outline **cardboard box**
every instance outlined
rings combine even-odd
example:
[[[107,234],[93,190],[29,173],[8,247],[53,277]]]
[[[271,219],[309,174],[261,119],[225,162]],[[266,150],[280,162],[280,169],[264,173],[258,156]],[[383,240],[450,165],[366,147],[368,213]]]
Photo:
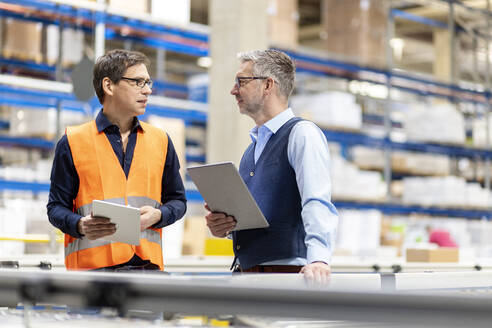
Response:
[[[195,216],[191,216],[186,218],[184,224],[183,244],[182,249],[182,255],[195,255],[199,256],[204,255],[205,251],[205,242],[208,236],[208,229],[206,225],[206,221],[204,217]]]
[[[406,250],[406,262],[435,262],[442,263],[459,262],[459,248],[448,248],[426,249],[410,249],[410,248]]]
[[[2,51],[4,57],[9,58],[15,58],[23,60],[31,60],[40,63],[42,60],[41,44],[42,38],[42,24],[35,22],[27,22],[8,18],[5,22],[5,39]]]
[[[109,0],[108,3],[111,8],[118,10],[120,10],[133,13],[134,14],[138,14],[147,13],[149,12],[148,7],[148,1],[146,0],[130,0],[132,1],[124,0]]]
[[[186,172],[185,171],[187,166],[186,159],[186,128],[185,123],[182,119],[161,117],[154,115],[150,115],[147,120],[148,123],[153,125],[164,130],[169,136],[174,146],[181,167],[180,172],[184,181]]]
[[[387,12],[384,1],[380,0],[374,0],[370,1],[362,0],[327,0],[323,1],[322,16],[323,33],[326,37],[324,44],[324,49],[331,53],[343,56],[348,60],[356,62],[363,65],[378,66],[384,66],[386,62],[386,32]]]
[[[269,0],[268,5],[268,26],[270,42],[276,45],[292,48],[296,48],[298,44],[298,19],[299,15],[298,10],[298,0]]]

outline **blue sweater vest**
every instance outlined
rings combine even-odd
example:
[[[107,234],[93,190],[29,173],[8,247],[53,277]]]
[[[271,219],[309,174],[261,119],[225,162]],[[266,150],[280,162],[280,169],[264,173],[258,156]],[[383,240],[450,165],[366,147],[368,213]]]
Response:
[[[264,262],[295,257],[306,257],[305,232],[301,215],[302,205],[294,170],[289,164],[287,151],[290,132],[294,125],[303,119],[297,118],[292,118],[281,127],[269,140],[256,164],[254,162],[254,155],[255,143],[250,144],[242,158],[239,170],[241,176],[270,225],[268,228],[238,231],[233,234],[233,244],[235,254],[239,259],[242,268],[246,269]]]

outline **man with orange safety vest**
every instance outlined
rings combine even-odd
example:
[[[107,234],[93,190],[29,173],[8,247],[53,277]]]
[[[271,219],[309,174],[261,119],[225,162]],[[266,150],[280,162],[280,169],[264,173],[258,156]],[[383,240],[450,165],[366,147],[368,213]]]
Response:
[[[183,216],[186,210],[185,191],[179,171],[180,165],[172,141],[164,131],[138,120],[137,116],[144,114],[153,83],[147,69],[150,61],[143,53],[114,49],[98,59],[93,71],[94,89],[103,108],[94,120],[81,125],[67,128],[66,133],[57,144],[52,168],[49,200],[47,207],[50,222],[65,233],[65,266],[70,270],[138,271],[143,270],[163,270],[162,241],[162,227],[172,224]],[[101,238],[115,233],[117,227],[106,218],[92,217],[91,204],[96,199],[140,208],[141,229],[140,246],[135,246]]]

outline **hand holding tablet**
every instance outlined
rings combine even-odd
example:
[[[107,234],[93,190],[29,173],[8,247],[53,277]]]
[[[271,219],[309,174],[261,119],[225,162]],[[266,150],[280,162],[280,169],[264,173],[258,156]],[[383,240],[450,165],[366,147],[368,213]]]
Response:
[[[232,162],[225,162],[191,167],[187,168],[188,173],[197,187],[208,206],[212,212],[221,212],[234,217],[237,223],[233,231],[269,227],[268,223],[241,177],[239,173]]]
[[[140,243],[140,209],[132,207],[99,200],[94,200],[92,204],[92,213],[94,217],[102,217],[109,218],[111,222],[116,224],[117,228],[115,233],[103,238],[108,240],[125,243],[138,246]]]

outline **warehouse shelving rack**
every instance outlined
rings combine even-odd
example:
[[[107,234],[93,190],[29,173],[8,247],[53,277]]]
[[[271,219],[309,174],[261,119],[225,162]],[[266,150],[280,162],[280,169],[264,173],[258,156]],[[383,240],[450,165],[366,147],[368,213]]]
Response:
[[[98,3],[80,2],[61,1],[21,0],[8,0],[0,2],[31,9],[22,14],[4,9],[0,9],[0,16],[39,21],[51,24],[58,24],[63,19],[63,26],[78,26],[88,32],[97,34],[95,24],[105,24],[103,39],[119,39],[135,41],[152,47],[179,52],[195,56],[204,56],[208,54],[208,29],[200,25],[189,29],[173,28],[154,22],[150,17],[130,17],[114,12]],[[315,56],[306,51],[297,52],[282,49],[296,60],[299,72],[307,72],[314,75],[339,77],[385,85],[391,80],[391,87],[425,96],[443,97],[452,101],[462,101],[476,103],[489,103],[491,95],[489,91],[480,92],[453,84],[448,84],[418,77],[405,73],[371,68],[336,60]],[[446,154],[450,156],[488,159],[492,158],[492,150],[424,143],[391,141],[388,137],[376,138],[359,133],[337,131],[325,129],[324,132],[328,140],[347,145],[366,145],[383,149],[402,150]],[[73,95],[69,84],[63,83],[62,91],[35,90],[0,80],[0,103],[14,105],[51,108],[59,106],[64,110],[86,111],[88,105],[92,112],[99,105],[95,99],[87,104],[77,101]],[[454,217],[477,218],[490,218],[492,214],[485,210],[441,208],[401,205],[393,202],[383,203],[373,203],[350,201],[334,201],[337,208],[376,209],[388,214],[403,214],[416,213]],[[206,104],[153,96],[148,106],[146,115],[154,115],[182,118],[189,124],[206,125]],[[0,144],[47,149],[54,147],[53,142],[34,138],[15,138],[4,136],[0,140]],[[0,190],[10,189],[27,190],[42,192],[49,190],[49,185],[45,183],[27,183],[14,181],[0,180]],[[24,65],[29,68],[52,74],[57,71],[55,66],[3,59],[3,63],[11,65]],[[155,33],[146,37],[120,34],[120,27],[129,25],[143,33]],[[202,201],[198,192],[191,190],[186,193],[191,201]],[[205,162],[204,156],[186,156],[189,161]],[[76,18],[86,23],[80,25],[73,23]],[[185,91],[178,85],[167,85],[181,91]],[[156,31],[170,37],[165,38],[155,35]],[[392,15],[403,14],[393,10]]]
[[[486,81],[486,85],[483,91],[456,83],[456,79],[452,78],[450,83],[445,83],[393,69],[392,52],[389,42],[394,32],[394,18],[398,17],[436,28],[462,32],[461,28],[455,26],[453,18],[453,6],[459,6],[490,18],[492,12],[485,10],[478,10],[453,1],[442,0],[449,4],[450,20],[445,23],[410,14],[390,7],[388,16],[387,51],[388,69],[380,69],[344,62],[306,51],[301,53],[282,49],[296,60],[298,71],[316,76],[331,77],[368,82],[374,84],[386,86],[388,91],[385,106],[385,114],[383,118],[385,137],[377,138],[357,132],[350,132],[325,129],[324,133],[328,140],[339,143],[344,146],[362,145],[385,150],[385,159],[384,176],[387,183],[388,199],[393,199],[389,193],[392,177],[390,155],[392,150],[399,150],[415,152],[442,154],[457,158],[483,159],[486,164],[485,187],[490,190],[490,176],[488,170],[492,152],[487,141],[486,148],[476,148],[435,143],[413,142],[399,142],[391,140],[390,133],[394,123],[390,121],[389,114],[392,103],[391,90],[395,89],[422,97],[432,97],[445,99],[453,103],[464,103],[479,104],[487,108],[486,115],[490,112],[491,96],[490,81]],[[490,218],[489,211],[475,211],[401,205],[394,201],[390,201],[385,204],[366,204],[359,202],[333,202],[340,208],[377,209],[386,214],[405,214],[416,213],[434,215],[444,215],[452,217],[481,218]],[[478,36],[485,38],[483,34],[473,31]],[[487,62],[487,77],[489,74],[489,63]],[[451,37],[451,46],[455,40]]]
[[[159,49],[168,50],[194,56],[202,56],[208,54],[208,29],[204,26],[192,25],[186,28],[178,28],[166,26],[158,23],[150,17],[143,16],[129,17],[127,13],[123,16],[99,3],[84,1],[52,1],[30,0],[10,1],[0,1],[0,17],[6,17],[50,24],[80,28],[89,33],[95,32],[94,26],[101,22],[107,25],[102,39],[124,38]],[[8,105],[26,106],[43,109],[59,107],[63,110],[72,110],[87,113],[89,106],[91,114],[98,109],[99,105],[95,97],[88,103],[78,102],[71,92],[70,85],[66,84],[61,92],[21,87],[22,83],[12,86],[8,80],[0,86],[0,103]],[[153,115],[182,118],[188,124],[203,124],[206,120],[205,112],[207,106],[194,102],[186,102],[164,97],[154,97],[149,103],[146,115]],[[0,62],[3,66],[21,68],[44,73],[51,77],[55,76],[58,66],[13,59],[0,58]],[[39,148],[53,148],[53,142],[30,138],[12,138],[5,136],[0,140],[0,144]],[[155,86],[157,90],[169,90],[180,93],[186,98],[188,90],[186,86],[157,79]],[[121,36],[117,30],[130,25],[132,30],[140,32],[154,32],[152,36]],[[191,160],[204,162],[203,156],[193,156]],[[39,85],[46,82],[39,80]]]

